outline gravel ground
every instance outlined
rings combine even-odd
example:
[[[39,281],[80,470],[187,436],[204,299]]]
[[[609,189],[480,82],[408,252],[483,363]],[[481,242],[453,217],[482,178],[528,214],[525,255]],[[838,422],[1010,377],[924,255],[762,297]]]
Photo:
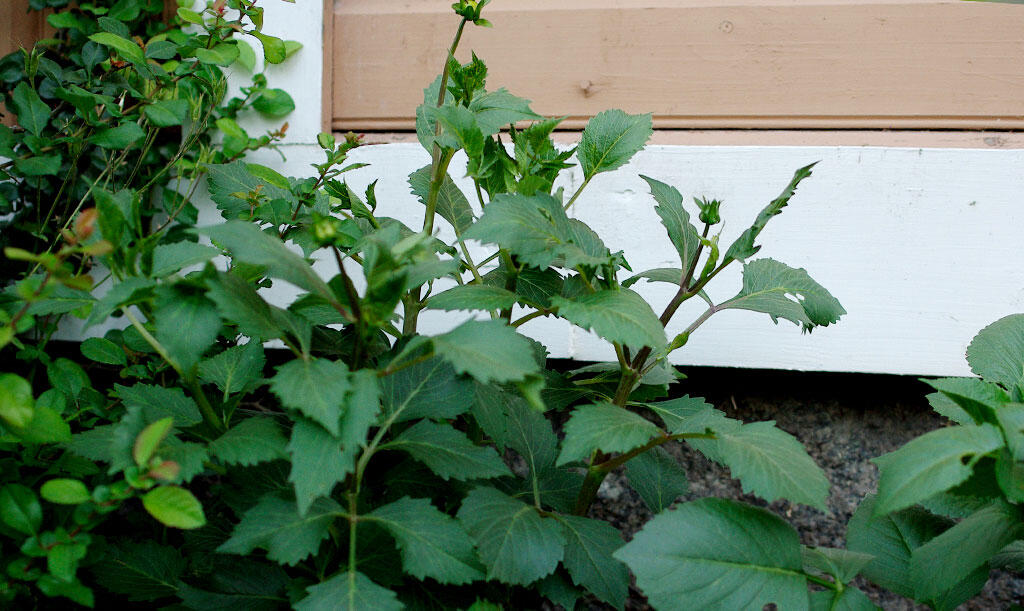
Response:
[[[689,378],[679,385],[680,392],[703,397],[730,416],[747,422],[775,419],[779,427],[795,435],[824,470],[833,487],[828,503],[832,516],[803,506],[778,501],[767,506],[795,526],[806,545],[844,547],[845,525],[863,497],[877,488],[877,470],[869,459],[895,449],[915,437],[944,425],[944,420],[931,411],[924,397],[931,389],[912,377],[841,374],[817,374],[716,369],[688,369]],[[686,465],[690,480],[690,491],[683,501],[711,496],[738,499],[765,507],[765,502],[742,493],[739,483],[728,477],[728,471],[679,443],[668,449]],[[621,472],[616,472],[605,481],[590,516],[605,519],[622,530],[627,540],[652,516],[635,493],[629,489]],[[994,571],[983,592],[959,608],[973,610],[1005,609],[1024,600],[1024,576]],[[887,610],[925,609],[897,595],[859,582],[875,603]],[[626,608],[639,610],[651,608],[635,590]]]

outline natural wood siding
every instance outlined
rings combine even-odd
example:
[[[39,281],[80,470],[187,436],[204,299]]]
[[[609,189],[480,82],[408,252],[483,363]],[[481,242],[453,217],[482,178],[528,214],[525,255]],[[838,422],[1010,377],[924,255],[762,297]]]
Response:
[[[503,86],[534,101],[536,111],[549,116],[570,115],[567,127],[578,126],[601,109],[616,107],[632,112],[653,112],[657,128],[862,129],[1024,129],[1024,7],[1007,4],[924,0],[848,2],[837,0],[735,0],[727,3],[698,0],[613,1],[609,0],[517,0],[495,3],[486,8],[494,29],[469,28],[458,56],[465,61],[473,49],[489,63],[491,87]],[[333,0],[333,38],[324,46],[332,61],[329,112],[334,129],[412,130],[414,109],[422,99],[422,89],[437,72],[456,24],[447,2],[435,0]]]
[[[0,56],[4,56],[22,47],[30,48],[36,40],[43,37],[47,27],[44,16],[38,12],[28,12],[28,0],[0,0]]]

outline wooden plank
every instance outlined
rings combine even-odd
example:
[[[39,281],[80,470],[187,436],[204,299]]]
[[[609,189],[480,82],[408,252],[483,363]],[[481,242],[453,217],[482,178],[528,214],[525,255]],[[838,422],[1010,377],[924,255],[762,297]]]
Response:
[[[40,12],[28,12],[29,0],[4,0],[0,5],[0,56],[6,55],[22,47],[29,48],[44,35],[45,19]]]
[[[334,33],[333,0],[323,0],[323,47],[325,51],[322,66],[321,89],[322,102],[321,109],[321,131],[330,133],[332,122],[333,96],[333,89],[327,85],[333,77],[334,65],[334,54],[330,52],[333,47],[331,43]]]
[[[858,129],[1024,129],[1024,7],[1005,4],[920,0],[880,2],[737,0],[721,3],[699,0],[634,0],[630,2],[567,0],[558,3],[522,0],[487,6],[494,29],[468,28],[459,56],[466,61],[472,48],[490,64],[490,87],[503,86],[534,101],[535,110],[549,116],[569,115],[568,127],[578,127],[599,110],[616,107],[632,112],[653,112],[659,128]],[[405,130],[413,128],[414,107],[422,100],[422,89],[438,71],[457,23],[446,3],[427,0],[335,0],[333,44],[324,46],[333,58],[333,128],[341,130]]]

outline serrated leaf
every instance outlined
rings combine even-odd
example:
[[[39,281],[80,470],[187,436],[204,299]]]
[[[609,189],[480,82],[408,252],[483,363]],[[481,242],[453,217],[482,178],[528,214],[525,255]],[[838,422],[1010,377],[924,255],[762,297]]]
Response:
[[[394,537],[401,553],[404,571],[418,579],[432,578],[443,584],[461,585],[484,577],[474,551],[473,543],[457,521],[435,508],[429,500],[404,497],[397,501],[376,509],[363,518],[376,521]]]
[[[606,340],[638,348],[645,346],[657,348],[665,345],[666,341],[664,329],[650,305],[638,294],[628,289],[616,290],[607,289],[581,295],[571,300],[560,297],[551,297],[552,306],[557,308],[559,317],[564,318],[586,330],[591,330]]]
[[[40,136],[47,125],[52,112],[47,104],[43,102],[38,93],[32,88],[28,82],[22,81],[16,86],[11,94],[11,109],[17,117],[19,125],[35,136]]]
[[[160,458],[173,462],[178,465],[178,473],[175,481],[187,483],[205,470],[205,463],[210,459],[205,445],[191,442],[182,442],[173,437],[169,437],[160,449]]]
[[[303,352],[307,352],[312,332],[309,322],[294,313],[268,304],[257,292],[254,286],[235,274],[218,272],[215,277],[210,277],[207,282],[209,299],[215,303],[220,314],[225,320],[235,323],[241,333],[255,340],[263,340],[286,337],[294,338]],[[315,295],[309,298],[322,299]]]
[[[127,357],[123,349],[113,342],[104,338],[88,338],[81,343],[80,350],[85,357],[93,361],[105,364],[122,366],[127,365]]]
[[[530,110],[530,100],[514,96],[503,87],[495,91],[489,91],[479,95],[475,95],[469,104],[469,109],[475,114],[477,123],[485,136],[493,135],[509,125],[522,121],[530,121],[539,120],[543,117]]]
[[[145,415],[145,419],[147,423],[169,416],[173,418],[177,427],[185,427],[197,424],[202,421],[202,417],[194,400],[184,394],[181,388],[150,385],[140,383],[130,387],[115,385],[114,394],[122,400],[126,407],[138,407]]]
[[[1014,314],[1003,318],[982,329],[972,340],[967,350],[967,359],[973,372],[982,377],[1000,384],[1011,391],[1024,384],[1024,314]]]
[[[210,454],[227,464],[249,466],[286,457],[287,440],[278,425],[270,417],[249,417],[233,427],[209,444]]]
[[[744,492],[754,494],[770,502],[780,498],[824,510],[829,490],[829,482],[822,471],[809,456],[803,446],[795,437],[776,427],[774,421],[763,421],[715,431],[716,439],[712,440],[693,439],[688,441],[699,450],[729,467],[732,476],[740,480]]]
[[[339,421],[345,405],[346,395],[351,389],[348,369],[343,362],[316,358],[308,360],[296,359],[278,367],[276,375],[270,379],[271,388],[286,407],[297,410],[323,426],[333,435],[339,435]]]
[[[213,164],[208,167],[208,187],[210,197],[224,213],[225,218],[250,218],[252,212],[246,197],[249,193],[256,192],[270,200],[282,199],[291,202],[292,196],[288,190],[273,184],[252,172],[248,164],[242,161],[236,161],[228,164]]]
[[[612,556],[623,544],[622,537],[618,531],[608,523],[583,517],[566,515],[558,518],[563,523],[566,542],[563,563],[576,585],[582,586],[599,599],[619,609],[624,607],[628,593],[629,580],[629,572],[626,566]]]
[[[155,101],[143,107],[142,112],[150,122],[158,127],[169,127],[182,125],[188,118],[189,108],[189,104],[188,100],[182,99],[172,99],[168,100],[161,100]]]
[[[166,285],[162,285],[156,289],[155,307],[153,316],[155,323],[155,337],[186,374],[196,365],[205,351],[214,344],[220,331],[222,324],[214,303],[201,294],[188,292]]]
[[[294,486],[299,512],[303,516],[317,498],[329,496],[335,485],[343,479],[353,468],[354,456],[350,454],[347,461],[342,453],[340,440],[317,424],[300,418],[294,425],[287,449],[291,457],[291,471],[288,479]]]
[[[690,220],[689,214],[682,206],[683,197],[675,187],[646,176],[640,175],[648,183],[652,195],[658,204],[655,208],[668,235],[679,256],[683,268],[688,268],[692,263],[700,246],[700,235]],[[683,275],[679,273],[672,282],[679,284]]]
[[[458,518],[475,542],[481,559],[487,569],[487,579],[495,579],[504,583],[516,585],[527,585],[553,572],[564,553],[565,540],[562,525],[555,518],[543,518],[536,509],[491,488],[476,488],[466,496],[458,513]]]
[[[714,431],[732,429],[739,425],[739,421],[725,417],[724,413],[714,408],[704,398],[686,395],[666,401],[644,404],[661,418],[667,431],[673,434],[696,433],[703,433],[708,429]]]
[[[947,396],[938,392],[928,394],[925,398],[935,412],[958,424],[964,425],[971,424],[977,424],[977,421],[966,411],[955,402]]]
[[[457,235],[461,235],[472,226],[475,216],[467,199],[447,173],[443,179],[437,198],[436,212],[452,225]],[[428,200],[431,166],[428,165],[410,174],[408,180],[412,192],[422,204],[426,205]]]
[[[273,496],[264,496],[256,506],[245,512],[240,523],[235,527],[230,538],[218,548],[218,552],[245,555],[257,548],[266,549],[270,559],[283,564],[294,565],[317,551],[322,541],[329,536],[328,528],[337,516],[341,515],[339,505],[331,499],[323,498],[315,500],[305,516],[299,515],[295,503]]]
[[[743,288],[735,297],[718,305],[717,309],[742,309],[769,314],[774,322],[781,318],[794,322],[809,331],[818,326],[827,326],[838,321],[846,312],[839,302],[823,287],[812,279],[803,268],[795,269],[772,259],[761,259],[745,264],[743,271]]]
[[[621,287],[628,288],[642,279],[651,282],[659,282],[673,284],[677,286],[681,283],[682,279],[683,270],[679,268],[653,268],[655,269],[646,270],[629,277],[621,283]]]
[[[780,195],[766,206],[758,215],[752,225],[730,246],[725,255],[725,260],[744,260],[755,254],[760,250],[760,246],[753,243],[771,218],[781,213],[795,193],[796,189],[800,182],[811,175],[811,170],[817,162],[796,170],[790,182]]]
[[[689,485],[685,471],[679,464],[664,448],[657,447],[632,459],[626,463],[626,474],[631,487],[638,493],[645,504],[655,514],[669,508],[676,499],[688,491]]]
[[[878,609],[864,593],[854,587],[847,587],[841,591],[827,590],[809,592],[810,611],[877,611]]]
[[[638,584],[654,607],[675,608],[684,599],[688,607],[711,610],[757,609],[774,602],[779,609],[808,609],[807,584],[804,576],[799,537],[795,530],[778,517],[768,511],[725,499],[708,498],[680,505],[651,519],[631,542],[613,555],[627,564],[636,576]]]
[[[218,249],[204,245],[186,241],[169,244],[162,244],[156,247],[153,252],[153,264],[151,276],[157,278],[163,278],[177,272],[186,267],[205,262],[220,254]]]
[[[198,373],[199,378],[205,382],[216,385],[222,392],[225,398],[234,393],[251,391],[261,383],[263,370],[266,361],[263,348],[259,341],[251,341],[246,344],[229,348],[208,359],[199,362]]]
[[[142,498],[143,507],[155,518],[163,524],[172,528],[187,529],[194,529],[205,525],[206,521],[201,504],[188,490],[175,486],[163,486],[149,491]]]
[[[533,350],[530,341],[505,324],[498,320],[480,321],[471,320],[464,323],[447,333],[430,338],[436,353],[450,363],[458,373],[468,374],[480,382],[510,382],[519,381],[538,372],[538,366],[533,356]]]
[[[516,451],[526,462],[533,478],[554,465],[558,452],[558,440],[550,424],[543,414],[534,409],[521,397],[497,387],[477,384],[472,414],[479,425],[496,443],[501,450],[508,447]]]
[[[438,356],[402,369],[381,379],[385,413],[396,423],[419,418],[447,419],[456,417],[468,410],[473,400],[473,382],[465,377],[457,375],[453,367],[446,361]]]
[[[596,266],[611,263],[611,255],[601,243],[598,248],[600,254],[594,254],[594,236],[580,232],[577,225],[571,222],[558,200],[548,194],[539,193],[529,196],[518,194],[497,194],[486,207],[480,219],[463,236],[484,243],[496,244],[518,257],[520,261],[530,266],[543,269],[560,259],[568,269],[582,265]],[[586,243],[580,243],[581,238],[587,238]]]
[[[610,404],[595,404],[575,408],[570,419],[565,425],[565,438],[556,464],[559,466],[589,457],[594,450],[600,450],[606,453],[625,452],[642,445],[659,433],[658,427],[642,417],[623,408]]]
[[[912,551],[910,563],[910,576],[915,585],[915,598],[922,600],[933,600],[940,596],[953,584],[963,580],[980,567],[984,566],[998,552],[1021,535],[1020,514],[1011,506],[1001,503],[996,503],[977,512]]]
[[[344,572],[340,573],[321,583],[307,588],[309,595],[295,604],[296,611],[399,611],[404,607],[394,592],[378,585],[360,573]]]
[[[590,180],[595,174],[616,169],[624,165],[638,152],[642,149],[653,132],[651,114],[629,115],[620,110],[607,110],[598,114],[591,119],[584,130],[576,152],[585,180]]]
[[[91,568],[98,582],[106,589],[125,596],[127,600],[134,602],[155,600],[175,595],[177,591],[177,581],[185,570],[186,561],[174,547],[160,545],[152,541],[143,540],[137,543],[131,542],[119,542],[115,545],[107,547],[100,563]]]
[[[445,480],[453,478],[461,481],[471,479],[499,477],[512,474],[492,447],[475,445],[462,433],[449,425],[423,420],[403,432],[394,440],[381,447],[402,450],[426,465]]]
[[[454,287],[431,297],[427,302],[426,308],[450,311],[463,310],[500,310],[510,308],[519,300],[516,294],[503,288],[492,286],[472,284]]]
[[[1005,445],[1003,437],[993,425],[984,424],[979,426],[956,426],[932,431],[912,440],[899,449],[870,460],[879,467],[880,475],[875,511],[879,514],[888,513],[908,507],[933,495],[947,490],[968,479],[973,469],[964,463],[965,459],[988,453]]]
[[[805,570],[813,573],[833,576],[838,583],[846,584],[852,581],[873,559],[873,555],[838,548],[820,547],[804,547],[803,552],[803,560]]]
[[[1000,410],[1004,404],[1010,401],[1010,395],[999,386],[991,382],[975,378],[944,378],[933,380],[922,380],[927,384],[935,389],[954,402],[972,418],[966,424],[997,423],[996,412]]]

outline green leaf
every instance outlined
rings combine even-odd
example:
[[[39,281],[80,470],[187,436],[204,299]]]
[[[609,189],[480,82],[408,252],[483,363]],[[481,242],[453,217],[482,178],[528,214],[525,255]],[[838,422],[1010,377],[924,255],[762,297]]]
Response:
[[[941,397],[947,401],[953,403],[952,407],[938,401],[930,400],[933,406],[938,405],[936,411],[954,420],[961,419],[960,424],[979,424],[987,422],[993,424],[998,423],[997,414],[1010,399],[1008,393],[994,383],[975,378],[944,378],[935,380],[921,380],[939,391]],[[962,413],[968,418],[959,418]]]
[[[800,182],[811,175],[811,170],[817,162],[796,170],[790,182],[780,195],[766,206],[758,215],[752,225],[730,246],[725,255],[725,260],[744,260],[754,255],[760,250],[760,246],[753,243],[771,218],[781,213],[795,193],[796,189]]]
[[[83,390],[91,386],[88,376],[80,365],[67,358],[58,358],[47,367],[47,376],[52,386],[70,398],[78,397]]]
[[[316,552],[322,541],[329,536],[328,528],[337,516],[341,515],[339,505],[331,499],[321,498],[315,501],[304,517],[298,513],[295,503],[273,496],[264,496],[256,506],[245,512],[240,523],[235,527],[230,538],[216,550],[222,553],[247,555],[257,548],[267,549],[269,559],[283,564],[294,565]]]
[[[107,547],[101,561],[91,568],[99,584],[110,591],[123,595],[130,601],[149,601],[176,595],[178,588],[176,584],[186,567],[186,561],[178,550],[169,546],[160,545],[153,541],[143,540],[139,542],[120,542],[116,545]]]
[[[28,82],[21,81],[14,89],[11,95],[11,109],[17,117],[19,125],[34,136],[41,136],[43,131],[47,127],[51,114],[51,110],[47,104],[43,102],[38,93],[32,88]]]
[[[233,273],[218,273],[215,277],[209,278],[207,295],[214,303],[223,318],[237,325],[239,332],[255,340],[263,340],[292,337],[297,343],[300,350],[307,353],[311,335],[311,329],[308,323],[298,315],[269,304],[260,296],[253,284]]]
[[[91,608],[95,605],[93,591],[84,585],[77,579],[66,581],[49,574],[45,574],[35,584],[43,594],[51,598],[64,597],[80,605]]]
[[[296,611],[398,611],[405,607],[397,598],[395,593],[376,584],[361,573],[342,572],[319,584],[306,588],[310,595],[295,604]]]
[[[642,417],[621,407],[606,403],[590,405],[575,408],[571,417],[564,427],[565,433],[562,450],[558,458],[557,465],[562,465],[589,457],[594,450],[600,450],[606,453],[625,452],[642,445],[659,433],[658,427]]]
[[[33,444],[61,443],[71,441],[71,432],[69,426],[57,412],[47,407],[36,405],[34,416],[25,428],[11,430],[22,442]]]
[[[638,152],[642,149],[653,132],[651,114],[629,115],[620,110],[607,110],[598,114],[589,121],[583,132],[576,152],[585,180],[590,180],[595,174],[616,169],[624,165]]]
[[[821,547],[804,547],[803,552],[803,560],[805,571],[810,573],[833,576],[837,583],[848,584],[875,558],[871,555],[837,548]]]
[[[45,300],[31,304],[26,313],[38,316],[53,314],[60,314],[77,311],[87,311],[96,301],[90,293],[62,285],[59,285],[53,288],[53,292],[49,294]]]
[[[803,268],[795,269],[772,259],[760,259],[746,264],[743,271],[743,286],[739,294],[727,301],[718,305],[717,309],[741,309],[767,313],[776,324],[780,317],[802,326],[803,330],[809,331],[818,326],[827,326],[838,321],[846,312],[839,302],[823,287],[812,279]]]
[[[476,488],[466,496],[458,513],[458,518],[476,544],[480,557],[487,569],[487,580],[495,579],[504,583],[516,585],[527,585],[552,573],[563,557],[565,544],[564,530],[560,522],[553,518],[542,517],[534,507],[507,496],[491,488]]]
[[[675,187],[646,176],[640,175],[649,185],[652,195],[658,204],[655,209],[672,243],[678,252],[682,266],[687,269],[696,257],[700,244],[700,235],[690,220],[689,215],[682,205],[683,197]],[[670,282],[677,284],[681,283],[682,275],[681,270]]]
[[[240,52],[236,43],[231,42],[217,44],[209,49],[202,47],[198,47],[193,51],[194,55],[198,61],[204,64],[211,64],[224,67],[230,66],[239,56]]]
[[[5,424],[17,428],[22,428],[28,425],[34,417],[35,401],[30,383],[22,377],[12,373],[2,373],[0,377],[0,418]]]
[[[528,339],[520,335],[512,328],[498,320],[480,321],[470,320],[447,333],[430,338],[436,353],[450,363],[458,373],[467,374],[481,382],[509,382],[518,381],[538,372],[538,365],[534,358],[532,345]]]
[[[475,219],[473,211],[463,192],[459,189],[449,175],[445,173],[437,198],[436,213],[451,224],[457,235],[461,235],[472,226]],[[412,192],[424,206],[428,202],[431,166],[427,165],[409,175],[408,182]]]
[[[573,223],[566,214],[559,200],[545,193],[538,193],[530,196],[519,194],[498,194],[489,202],[480,219],[463,236],[484,243],[496,244],[518,257],[521,262],[543,270],[559,259],[567,269],[583,265],[596,266],[612,263],[611,255],[595,236],[580,229],[580,223]]]
[[[974,337],[967,350],[967,359],[973,372],[982,377],[1000,384],[1011,391],[1024,385],[1024,314],[1014,314],[1000,319],[983,329]]]
[[[101,130],[89,138],[89,142],[102,148],[109,149],[123,150],[128,148],[146,137],[146,132],[138,124],[128,121],[114,127]]]
[[[997,553],[1020,536],[1021,530],[1019,513],[1014,507],[1003,503],[996,503],[975,513],[911,552],[910,575],[915,585],[915,597],[921,600],[932,600],[939,597],[953,584],[963,580],[980,567],[984,566]]]
[[[440,133],[435,139],[440,146],[445,149],[463,149],[471,160],[477,157],[483,152],[485,136],[472,112],[465,107],[448,104],[439,107],[433,106],[429,108],[428,112],[442,128]]]
[[[142,300],[149,296],[156,283],[152,280],[136,277],[130,277],[117,284],[113,285],[107,293],[99,301],[95,303],[86,322],[86,328],[106,320],[119,306],[132,304]]]
[[[132,455],[135,462],[139,467],[145,468],[153,457],[156,451],[173,426],[173,418],[168,417],[149,424],[137,436],[133,445]]]
[[[104,338],[94,338],[85,339],[80,346],[81,353],[87,358],[93,361],[110,365],[118,365],[123,366],[127,365],[127,357],[123,349],[113,342]]]
[[[190,9],[184,8],[177,8],[177,16],[185,22],[201,26],[205,25],[202,15],[199,13]]]
[[[558,308],[559,317],[564,318],[584,329],[591,330],[606,340],[638,348],[645,346],[657,348],[665,345],[666,341],[664,329],[658,317],[647,302],[638,294],[628,289],[617,290],[606,289],[591,293],[586,293],[571,300],[556,296],[551,299],[552,306]]]
[[[0,487],[0,521],[16,531],[26,535],[34,535],[38,533],[42,523],[43,515],[42,508],[34,492],[26,486],[20,484],[13,483]]]
[[[87,488],[84,483],[76,479],[59,478],[49,480],[42,485],[40,489],[40,495],[49,502],[58,504],[75,505],[89,501],[91,497]]]
[[[583,517],[566,515],[558,518],[563,523],[566,542],[563,563],[572,578],[574,583],[585,588],[601,600],[620,609],[625,606],[630,581],[628,568],[612,556],[623,544],[620,533],[608,523]]]
[[[473,284],[454,287],[431,297],[427,303],[427,308],[450,311],[457,310],[500,310],[512,307],[517,301],[517,295],[505,289],[493,286]]]
[[[258,32],[253,31],[249,33],[255,37],[262,43],[265,61],[271,64],[281,64],[287,57],[287,48],[285,44],[281,39]]]
[[[740,423],[735,420],[726,418],[722,412],[714,408],[701,397],[692,397],[686,395],[671,400],[644,404],[662,419],[666,430],[673,434],[696,433],[703,433],[708,429],[715,431],[736,428]]]
[[[177,481],[183,483],[189,482],[196,476],[204,472],[206,468],[206,463],[210,460],[206,445],[190,442],[182,442],[174,437],[169,437],[160,449],[160,458],[179,464],[180,469]]]
[[[503,128],[520,121],[531,121],[544,119],[541,115],[537,114],[530,109],[530,101],[513,95],[503,88],[494,91],[490,91],[473,97],[469,104],[469,108],[475,115],[476,121],[484,135],[488,136],[498,133]]]
[[[258,341],[250,341],[249,343],[229,348],[208,359],[200,362],[198,368],[198,376],[202,381],[216,385],[222,392],[225,398],[234,393],[251,391],[261,384],[263,371],[266,361],[262,344]]]
[[[1003,446],[1005,442],[998,429],[991,425],[985,424],[978,426],[956,426],[932,431],[912,440],[899,449],[871,460],[881,470],[875,511],[879,514],[888,513],[907,507],[963,482],[971,475],[973,469],[964,462],[974,456],[986,454]]]
[[[136,384],[131,387],[116,385],[114,394],[122,400],[126,407],[136,407],[142,410],[145,415],[145,422],[151,422],[168,416],[173,417],[176,427],[187,427],[197,424],[202,421],[202,417],[194,400],[184,394],[183,390],[179,388],[142,384]]]
[[[83,543],[70,543],[58,542],[46,551],[48,573],[61,581],[67,582],[74,581],[78,566],[78,562],[86,556],[87,546]]]
[[[803,446],[795,437],[776,427],[774,421],[752,423],[717,431],[715,440],[687,440],[697,449],[729,467],[732,475],[741,481],[744,492],[754,494],[770,502],[780,498],[814,507],[825,511],[829,487],[829,482],[822,471],[809,456]]]
[[[239,55],[236,61],[240,65],[248,72],[254,72],[256,61],[256,55],[251,45],[244,40],[238,40],[237,45]]]
[[[208,185],[210,197],[224,213],[225,218],[250,218],[251,214],[250,204],[246,201],[248,194],[256,192],[270,200],[282,199],[292,204],[294,199],[290,191],[268,182],[265,178],[254,173],[249,164],[242,161],[237,161],[227,164],[214,164],[207,166],[208,174]]]
[[[335,437],[340,433],[339,421],[346,403],[346,396],[351,388],[348,369],[343,362],[314,358],[309,360],[296,359],[278,367],[276,375],[270,380],[272,390],[286,407],[296,410],[322,425]]]
[[[429,500],[405,497],[400,500],[378,508],[362,518],[377,522],[394,537],[401,553],[404,571],[417,579],[432,578],[443,584],[462,585],[484,577],[474,551],[473,542],[456,520],[436,509]]]
[[[344,455],[338,438],[309,420],[300,419],[294,425],[287,449],[291,457],[291,469],[288,480],[293,483],[300,515],[305,515],[315,500],[321,497],[328,497],[336,484],[342,480],[354,467],[354,454]]]
[[[249,466],[286,457],[287,440],[279,427],[271,417],[249,417],[231,428],[220,437],[208,444],[210,453],[226,464]]]
[[[452,478],[462,481],[471,479],[499,477],[512,474],[493,448],[475,445],[461,432],[446,424],[435,423],[428,420],[423,420],[401,433],[395,440],[381,446],[382,448],[402,450],[426,465],[439,476],[446,480]]]
[[[201,233],[209,236],[212,241],[228,250],[235,260],[266,267],[270,276],[286,281],[310,292],[319,295],[332,303],[337,302],[329,287],[304,259],[290,250],[278,239],[259,230],[257,226],[249,222],[228,220],[227,222],[202,229]]]
[[[201,294],[182,291],[172,286],[162,285],[155,290],[156,297],[153,317],[155,321],[155,336],[185,373],[189,372],[198,362],[206,350],[215,343],[222,325],[214,303]]]
[[[477,384],[472,414],[479,425],[496,443],[499,449],[503,451],[506,446],[513,449],[525,460],[533,478],[553,466],[558,454],[558,440],[549,421],[538,411],[532,408],[522,397],[496,387]]]
[[[848,587],[841,591],[827,590],[809,592],[811,611],[877,611],[878,609],[864,593],[853,587]]]
[[[159,100],[147,105],[143,107],[142,112],[149,121],[149,122],[158,127],[169,127],[182,125],[188,118],[189,108],[189,104],[188,100],[180,99],[171,99],[169,100]]]
[[[381,379],[385,412],[394,423],[421,418],[446,419],[456,417],[469,409],[473,399],[473,382],[465,377],[457,375],[453,367],[442,358],[436,357],[400,370]]]
[[[690,608],[709,610],[759,609],[771,602],[781,609],[808,609],[807,583],[803,574],[800,540],[795,530],[778,517],[768,511],[725,499],[707,498],[681,505],[652,519],[630,542],[613,555],[627,564],[636,576],[638,585],[655,608],[676,608],[681,600]]]
[[[162,486],[146,493],[142,498],[143,507],[155,518],[163,524],[172,528],[187,529],[194,529],[204,526],[206,522],[201,503],[188,490],[175,486]]]
[[[295,102],[287,92],[282,89],[275,89],[266,89],[253,100],[253,107],[259,112],[274,118],[278,118],[283,117],[295,110]]]
[[[23,176],[39,176],[56,175],[60,171],[62,163],[62,157],[59,155],[43,155],[30,157],[26,159],[14,159],[15,167]]]
[[[626,462],[626,474],[630,484],[650,510],[656,514],[670,507],[678,497],[686,493],[690,487],[685,472],[674,457],[661,447],[657,447]]]
[[[164,278],[186,267],[208,261],[221,253],[218,249],[204,245],[186,241],[169,244],[162,244],[156,247],[153,252],[153,263],[152,270],[150,275],[155,278]]]

